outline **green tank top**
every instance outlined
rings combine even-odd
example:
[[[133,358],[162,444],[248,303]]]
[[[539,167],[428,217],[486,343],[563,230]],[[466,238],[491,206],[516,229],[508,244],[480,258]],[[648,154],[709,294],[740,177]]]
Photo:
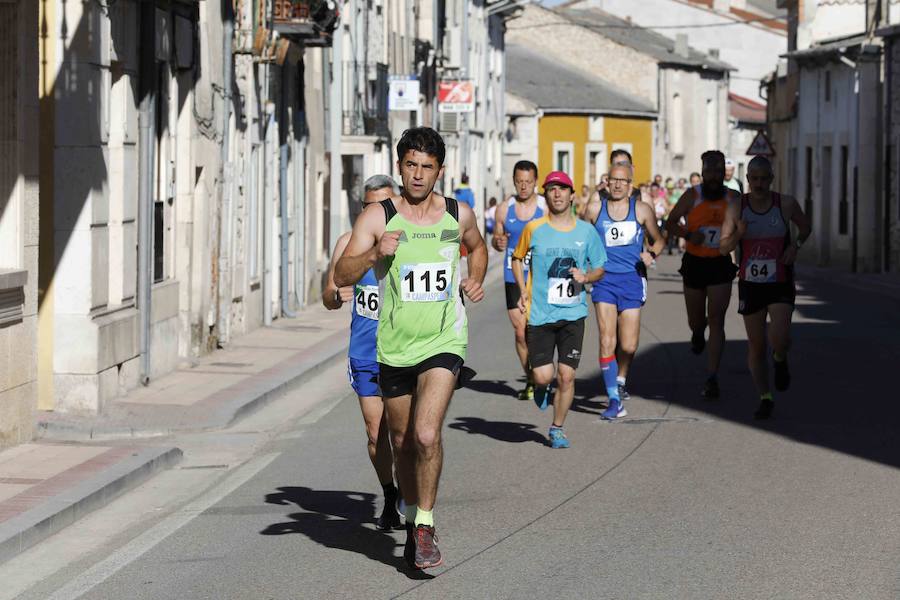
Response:
[[[422,226],[411,223],[398,214],[391,200],[381,202],[386,214],[386,231],[401,231],[400,243],[394,256],[386,259],[376,266],[382,303],[377,333],[377,357],[379,362],[396,367],[414,366],[440,353],[452,353],[465,359],[467,344],[467,319],[459,287],[460,230],[458,220],[458,205],[455,199],[446,198],[447,211],[435,225]]]

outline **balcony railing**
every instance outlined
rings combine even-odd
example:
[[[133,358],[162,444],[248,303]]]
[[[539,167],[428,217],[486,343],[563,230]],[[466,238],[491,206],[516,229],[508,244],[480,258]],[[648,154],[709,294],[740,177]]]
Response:
[[[331,35],[338,21],[339,11],[335,2],[323,0],[274,0],[273,9],[273,28],[282,36],[302,39],[306,46],[320,46],[329,44]]]

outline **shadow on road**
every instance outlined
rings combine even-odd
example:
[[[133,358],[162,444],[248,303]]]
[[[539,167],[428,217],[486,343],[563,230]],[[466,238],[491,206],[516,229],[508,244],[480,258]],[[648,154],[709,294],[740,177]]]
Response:
[[[531,424],[501,421],[490,421],[477,417],[458,417],[454,422],[449,424],[449,428],[472,434],[484,435],[496,440],[511,443],[536,442],[547,446],[547,439],[535,430],[535,426]]]
[[[306,487],[280,487],[276,493],[267,494],[264,501],[268,504],[285,505],[293,504],[306,511],[286,515],[291,520],[272,524],[261,531],[261,535],[281,535],[298,533],[323,546],[361,554],[372,560],[394,567],[412,579],[429,579],[433,576],[423,572],[409,569],[402,557],[394,554],[401,545],[391,532],[382,532],[370,526],[374,522],[375,504],[375,495],[370,493],[328,490],[316,490]]]
[[[504,380],[471,380],[464,383],[462,387],[481,393],[494,394],[504,396],[510,396],[517,397],[518,391],[512,387]]]

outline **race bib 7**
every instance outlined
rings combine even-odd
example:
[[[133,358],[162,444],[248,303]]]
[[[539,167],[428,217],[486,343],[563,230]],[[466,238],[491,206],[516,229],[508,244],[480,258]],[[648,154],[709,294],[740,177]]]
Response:
[[[704,240],[702,246],[709,248],[718,249],[720,246],[721,228],[714,226],[705,226],[698,229],[704,236]]]
[[[371,285],[357,285],[355,292],[354,309],[357,314],[362,317],[373,320],[378,320],[380,303],[379,300],[379,287]]]
[[[401,301],[406,302],[427,302],[446,301],[451,297],[452,287],[452,268],[450,262],[405,264],[400,267],[400,275]]]

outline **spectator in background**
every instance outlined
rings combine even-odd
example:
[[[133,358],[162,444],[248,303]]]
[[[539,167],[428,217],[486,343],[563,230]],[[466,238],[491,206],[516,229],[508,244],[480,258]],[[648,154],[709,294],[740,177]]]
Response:
[[[573,213],[576,217],[581,218],[591,198],[591,191],[589,186],[585,184],[581,188],[581,194],[573,197],[572,209]]]
[[[734,177],[735,167],[735,163],[731,158],[725,160],[725,179],[724,183],[726,187],[731,189],[741,194],[744,193],[742,182]]]
[[[495,223],[495,216],[497,204],[497,200],[495,197],[491,197],[489,201],[488,206],[485,211],[485,229],[488,234],[493,234]]]
[[[473,211],[475,210],[475,198],[473,190],[469,186],[469,180],[468,175],[464,172],[461,176],[461,183],[454,191],[454,196],[457,200],[468,204]]]
[[[701,184],[702,180],[701,175],[697,172],[692,172],[689,177],[690,187],[695,187]]]

